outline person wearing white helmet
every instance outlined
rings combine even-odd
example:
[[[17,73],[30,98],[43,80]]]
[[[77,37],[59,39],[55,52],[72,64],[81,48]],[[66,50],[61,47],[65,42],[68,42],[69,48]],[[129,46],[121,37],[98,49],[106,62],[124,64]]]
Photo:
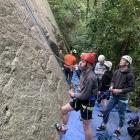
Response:
[[[105,56],[103,55],[99,55],[98,59],[99,63],[100,61],[101,63],[105,61]]]
[[[98,84],[100,88],[100,84],[102,83],[100,83],[103,75],[106,69],[105,64],[104,66],[105,56],[103,55],[99,55],[98,60],[98,62],[96,63],[94,71],[97,77],[98,81]]]
[[[107,68],[110,72],[112,68],[112,62],[108,61],[105,61],[104,64]]]
[[[118,128],[114,131],[113,135],[115,136],[119,136],[121,134],[121,130],[124,124],[125,120],[125,115],[126,109],[128,102],[128,93],[134,90],[134,76],[130,68],[130,66],[132,63],[132,58],[130,56],[126,55],[124,55],[123,57],[122,55],[119,65],[119,69],[114,72],[113,75],[110,88],[109,89],[112,94],[111,99],[110,99],[104,112],[103,113],[103,121],[100,127],[97,128],[97,131],[101,131],[106,129],[106,127],[109,117],[110,111],[117,105],[118,105],[119,123],[119,124]]]
[[[132,63],[132,58],[130,56],[126,55],[122,56],[122,59],[125,59],[129,64],[130,66]]]
[[[103,110],[102,108],[101,113],[98,114],[99,117],[103,117],[103,113],[107,105],[107,101],[110,97],[110,95],[109,88],[111,84],[112,72],[112,62],[108,61],[105,61],[104,64],[106,66],[106,70],[103,75],[102,78],[101,82],[101,86],[99,87],[98,96],[97,100],[99,104],[102,100],[103,106]]]

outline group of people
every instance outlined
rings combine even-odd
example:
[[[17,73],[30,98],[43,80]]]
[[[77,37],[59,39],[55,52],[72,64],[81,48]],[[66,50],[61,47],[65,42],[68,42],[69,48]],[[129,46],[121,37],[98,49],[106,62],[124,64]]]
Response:
[[[119,68],[115,71],[112,74],[112,64],[111,62],[106,60],[104,55],[99,55],[98,57],[98,61],[96,64],[96,53],[82,53],[80,57],[80,60],[79,65],[75,65],[76,63],[76,58],[75,56],[76,50],[74,50],[68,55],[72,56],[69,59],[67,54],[64,58],[64,71],[66,75],[70,72],[70,76],[66,78],[69,84],[72,82],[73,68],[75,68],[74,71],[77,76],[80,77],[78,81],[78,85],[76,90],[74,90],[74,86],[69,86],[71,87],[69,90],[69,95],[73,98],[70,102],[65,105],[61,107],[61,111],[62,115],[63,123],[62,125],[58,124],[56,124],[56,128],[61,132],[65,133],[67,131],[68,113],[69,112],[73,110],[78,111],[80,110],[80,119],[83,123],[83,125],[85,136],[85,140],[92,140],[92,134],[91,121],[93,113],[93,108],[97,99],[99,102],[104,99],[104,107],[100,115],[101,116],[103,117],[103,121],[101,125],[97,127],[97,131],[102,131],[106,129],[107,127],[107,123],[109,119],[109,115],[111,111],[116,105],[118,106],[119,120],[119,124],[118,128],[114,131],[113,135],[115,136],[119,136],[121,134],[121,130],[124,124],[125,118],[125,113],[128,101],[128,92],[129,92],[133,91],[134,87],[134,76],[132,72],[130,67],[132,63],[132,59],[129,55],[125,55],[121,57],[119,64]],[[110,97],[109,102],[105,101]]]

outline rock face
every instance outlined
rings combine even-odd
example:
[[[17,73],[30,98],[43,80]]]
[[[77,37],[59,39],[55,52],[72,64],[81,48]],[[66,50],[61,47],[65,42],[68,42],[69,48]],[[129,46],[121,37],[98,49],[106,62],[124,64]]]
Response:
[[[51,127],[55,122],[60,121],[60,106],[67,101],[66,90],[67,92],[67,86],[65,83],[63,74],[54,54],[50,48],[46,38],[44,36],[44,31],[49,32],[51,40],[52,41],[62,47],[63,41],[57,42],[58,38],[55,37],[59,31],[56,24],[48,4],[46,0],[0,0],[0,139],[3,140],[55,140],[59,139],[57,132],[53,129]]]

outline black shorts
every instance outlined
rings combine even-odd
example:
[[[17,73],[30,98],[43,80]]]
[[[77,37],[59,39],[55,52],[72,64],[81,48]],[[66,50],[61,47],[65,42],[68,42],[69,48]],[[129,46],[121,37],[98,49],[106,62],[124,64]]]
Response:
[[[70,103],[71,107],[76,111],[79,111],[80,109],[81,120],[88,120],[92,119],[92,116],[93,108],[95,104],[95,100],[86,100],[84,101],[76,99],[73,99]]]

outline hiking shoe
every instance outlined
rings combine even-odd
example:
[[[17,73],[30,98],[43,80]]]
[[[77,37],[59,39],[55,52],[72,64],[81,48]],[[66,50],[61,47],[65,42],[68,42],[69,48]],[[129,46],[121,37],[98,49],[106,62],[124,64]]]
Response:
[[[113,134],[113,136],[117,137],[121,135],[120,131],[119,130],[115,130]]]
[[[103,117],[103,113],[99,113],[98,115],[99,117]]]
[[[55,127],[59,133],[61,133],[65,134],[68,129],[64,124],[62,125],[61,125],[57,123],[56,122]]]
[[[103,131],[107,128],[106,127],[105,125],[102,125],[98,127],[95,129],[98,131]]]

